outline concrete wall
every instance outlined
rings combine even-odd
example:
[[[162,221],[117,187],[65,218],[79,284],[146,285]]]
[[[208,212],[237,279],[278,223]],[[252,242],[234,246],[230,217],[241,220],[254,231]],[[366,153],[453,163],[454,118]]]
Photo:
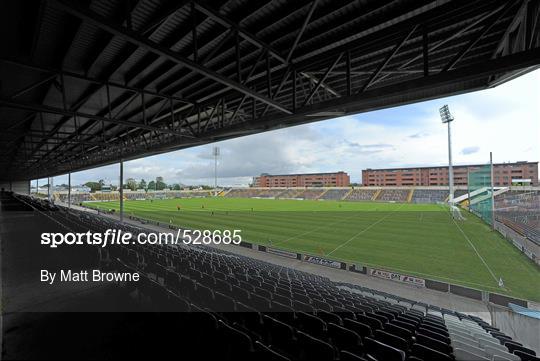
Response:
[[[537,354],[540,353],[540,319],[527,316],[517,313],[505,307],[501,307],[490,304],[489,308],[492,320],[492,325],[519,342],[523,343],[523,345],[536,351]]]
[[[25,194],[29,194],[29,189],[30,185],[29,181],[0,181],[0,189],[3,188],[7,191],[12,191],[16,193]]]

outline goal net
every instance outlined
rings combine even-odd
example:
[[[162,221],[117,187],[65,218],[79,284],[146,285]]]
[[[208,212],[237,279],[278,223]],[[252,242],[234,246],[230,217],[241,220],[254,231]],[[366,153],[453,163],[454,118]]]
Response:
[[[491,167],[488,163],[487,165],[478,166],[469,170],[468,179],[469,206],[469,210],[481,218],[487,223],[491,225],[493,224],[493,203],[492,190]]]

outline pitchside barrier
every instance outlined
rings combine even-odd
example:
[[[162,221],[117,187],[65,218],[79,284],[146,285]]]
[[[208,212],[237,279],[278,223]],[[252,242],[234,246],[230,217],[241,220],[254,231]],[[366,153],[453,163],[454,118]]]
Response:
[[[413,276],[387,270],[380,268],[367,267],[359,264],[348,264],[344,262],[327,258],[294,252],[261,245],[254,245],[248,243],[245,245],[240,245],[248,248],[288,258],[295,259],[332,268],[358,273],[373,277],[385,279],[404,284],[407,284],[415,287],[433,290],[444,293],[448,293],[475,300],[482,301],[500,306],[507,307],[510,303],[519,305],[523,307],[528,307],[528,301],[514,298],[509,296],[453,284],[440,281]]]

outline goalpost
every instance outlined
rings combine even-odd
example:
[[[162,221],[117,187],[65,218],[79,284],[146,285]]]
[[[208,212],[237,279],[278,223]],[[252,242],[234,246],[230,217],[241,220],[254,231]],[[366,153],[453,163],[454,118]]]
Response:
[[[474,168],[469,169],[468,176],[468,192],[469,210],[478,216],[488,224],[494,227],[494,206],[495,208],[494,199],[493,174],[493,168],[491,160],[490,163],[485,165],[480,165]]]

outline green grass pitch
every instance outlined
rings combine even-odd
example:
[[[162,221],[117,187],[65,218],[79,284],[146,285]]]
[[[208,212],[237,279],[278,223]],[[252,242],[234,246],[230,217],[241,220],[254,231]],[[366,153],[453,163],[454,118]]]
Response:
[[[219,197],[205,198],[125,201],[125,213],[165,223],[171,222],[180,227],[194,229],[241,229],[243,240],[251,242],[368,266],[378,267],[399,272],[495,292],[540,302],[540,272],[537,266],[524,256],[512,245],[475,216],[464,212],[465,221],[452,221],[448,208],[440,205],[363,202],[256,199],[237,199]],[[89,202],[87,206],[119,210],[119,202]],[[498,286],[499,277],[504,280],[504,289]]]

